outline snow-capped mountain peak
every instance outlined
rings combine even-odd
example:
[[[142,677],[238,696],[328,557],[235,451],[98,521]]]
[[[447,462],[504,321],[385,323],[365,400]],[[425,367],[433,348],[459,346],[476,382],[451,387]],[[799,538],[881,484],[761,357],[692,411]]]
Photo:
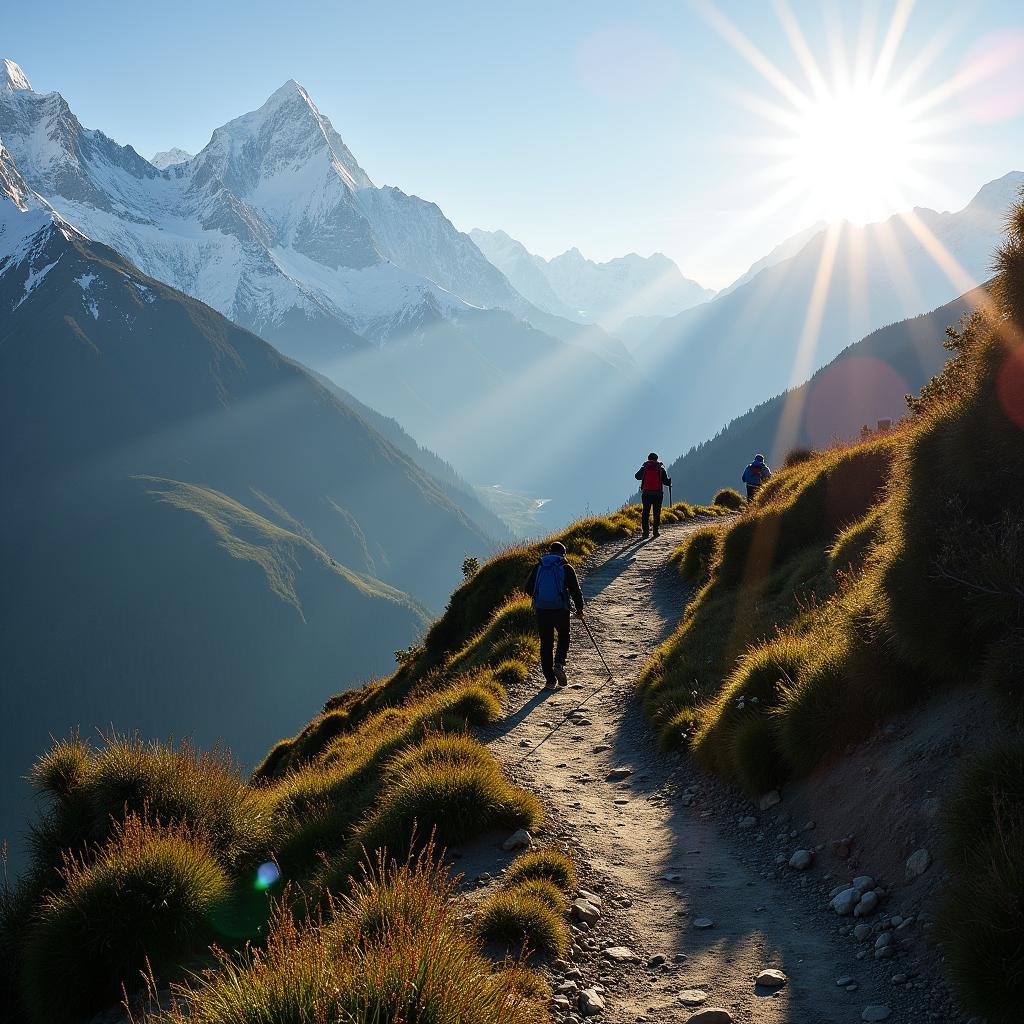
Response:
[[[11,91],[32,89],[30,82],[20,66],[10,59],[3,59],[0,63],[0,89]]]
[[[192,154],[178,147],[172,147],[171,149],[157,153],[150,159],[150,163],[161,170],[187,162],[193,158]]]

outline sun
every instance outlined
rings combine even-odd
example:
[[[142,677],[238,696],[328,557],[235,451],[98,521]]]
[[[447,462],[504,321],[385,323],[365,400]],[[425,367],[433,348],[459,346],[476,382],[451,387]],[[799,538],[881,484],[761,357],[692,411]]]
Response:
[[[949,32],[938,33],[915,52],[908,52],[903,39],[913,5],[912,0],[895,0],[888,23],[881,25],[861,9],[862,25],[852,33],[825,12],[826,42],[813,47],[786,0],[774,0],[775,12],[796,66],[784,71],[709,0],[691,0],[709,23],[757,71],[769,88],[752,93],[730,85],[728,90],[755,119],[743,118],[743,130],[726,141],[746,158],[742,163],[744,178],[762,194],[762,200],[747,218],[752,222],[783,213],[802,227],[817,222],[874,222],[912,210],[914,196],[944,191],[935,167],[958,159],[957,133],[961,123],[951,101],[995,70],[983,59],[946,74],[937,62]]]
[[[918,172],[920,155],[915,145],[919,132],[910,109],[895,96],[881,89],[864,86],[829,91],[815,98],[791,118],[791,135],[782,137],[783,165],[779,171],[796,183],[805,205],[814,218],[829,221],[845,220],[860,224],[881,220],[904,203],[905,190]]]

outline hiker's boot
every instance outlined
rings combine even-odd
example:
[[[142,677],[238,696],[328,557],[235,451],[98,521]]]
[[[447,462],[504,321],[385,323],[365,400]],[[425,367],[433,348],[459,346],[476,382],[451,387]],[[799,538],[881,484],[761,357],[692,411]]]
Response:
[[[553,671],[559,686],[567,686],[568,682],[567,676],[564,665],[556,663],[553,668]]]
[[[553,690],[557,688],[558,683],[556,678],[549,678],[546,679],[544,688],[547,689]]]
[[[653,533],[653,538],[658,538],[660,535],[660,531],[656,528]]]

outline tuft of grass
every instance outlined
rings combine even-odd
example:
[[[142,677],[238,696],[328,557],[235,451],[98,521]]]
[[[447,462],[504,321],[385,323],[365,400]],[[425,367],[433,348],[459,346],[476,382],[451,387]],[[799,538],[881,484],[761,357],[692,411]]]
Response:
[[[968,768],[948,812],[946,822],[951,880],[944,892],[936,923],[937,936],[944,942],[945,960],[965,1006],[994,1024],[1010,1024],[1020,1018],[1019,990],[1024,983],[1024,744],[1018,742],[993,749]]]
[[[399,864],[382,854],[375,859],[349,897],[338,902],[328,921],[312,918],[300,924],[283,908],[274,918],[264,948],[247,948],[240,956],[218,955],[218,969],[175,989],[176,1005],[147,1019],[154,1024],[262,1024],[359,1021],[374,1024],[399,1021],[439,1024],[540,1024],[547,1019],[548,988],[537,976],[517,965],[494,966],[483,957],[478,941],[461,927],[451,881],[429,849],[416,859]]]
[[[536,886],[538,882],[529,882],[521,886],[500,890],[481,902],[477,916],[477,929],[480,936],[486,941],[515,952],[525,952],[547,957],[561,956],[568,944],[568,931],[560,908],[553,907],[548,899],[525,887]]]
[[[562,890],[566,892],[574,890],[577,884],[577,875],[571,859],[567,854],[553,849],[543,849],[522,854],[508,868],[504,876],[506,885],[514,885],[533,880],[543,880],[552,882]]]
[[[783,460],[783,468],[787,469],[809,461],[816,455],[812,448],[805,446],[795,446],[789,450]]]
[[[215,934],[211,921],[229,897],[229,877],[205,836],[182,825],[154,825],[132,815],[116,828],[113,837],[92,863],[69,857],[62,872],[63,888],[47,897],[27,932],[22,973],[24,1001],[33,1020],[55,1024],[80,1021],[82,1017],[119,1001],[122,985],[135,988],[141,972],[150,967],[157,977],[203,950]]]
[[[71,799],[74,793],[80,790],[91,772],[91,751],[88,742],[81,740],[76,733],[69,738],[55,741],[49,750],[37,759],[32,769],[32,782],[38,790],[63,802]]]
[[[552,910],[560,914],[564,914],[568,908],[569,902],[566,893],[554,882],[544,879],[531,879],[519,883],[514,886],[506,886],[507,891],[514,891],[521,896],[527,896],[538,899],[549,906]]]
[[[415,764],[396,783],[385,790],[380,801],[356,831],[354,841],[367,849],[385,848],[398,852],[405,850],[417,825],[422,830],[429,824],[436,826],[436,840],[443,845],[456,844],[495,828],[526,828],[534,826],[541,818],[540,802],[532,794],[511,784],[490,755],[486,762],[447,761]]]
[[[683,545],[673,553],[672,560],[685,580],[697,586],[701,586],[710,578],[714,564],[718,556],[721,540],[721,531],[713,527],[706,527],[691,533]]]
[[[722,488],[715,494],[712,504],[715,506],[732,511],[739,511],[745,504],[745,500],[739,492],[732,488]]]

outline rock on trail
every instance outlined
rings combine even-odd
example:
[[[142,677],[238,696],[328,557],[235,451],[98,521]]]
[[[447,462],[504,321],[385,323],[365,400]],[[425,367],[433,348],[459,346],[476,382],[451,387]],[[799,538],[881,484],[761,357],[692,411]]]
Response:
[[[881,983],[863,977],[856,995],[837,985],[836,979],[855,968],[850,945],[835,934],[836,916],[774,877],[768,860],[759,860],[755,830],[737,836],[735,816],[701,809],[701,783],[687,759],[662,752],[635,696],[636,679],[650,655],[675,627],[688,595],[667,558],[687,534],[705,522],[663,527],[660,539],[619,541],[601,548],[584,568],[588,621],[615,677],[610,681],[585,630],[574,621],[567,689],[544,690],[539,672],[510,694],[509,716],[482,734],[516,780],[542,797],[548,810],[547,824],[531,836],[535,844],[565,843],[576,850],[585,890],[572,894],[572,949],[552,970],[554,987],[572,982],[551,1009],[554,1019],[568,1022],[592,1017],[602,1024],[632,1024],[636,1021],[734,1021],[749,1024],[842,1024],[886,1003]],[[782,808],[774,791],[760,800],[758,828],[763,830]],[[792,865],[804,880],[814,874],[811,854]],[[850,915],[863,894],[855,889],[846,897]]]

